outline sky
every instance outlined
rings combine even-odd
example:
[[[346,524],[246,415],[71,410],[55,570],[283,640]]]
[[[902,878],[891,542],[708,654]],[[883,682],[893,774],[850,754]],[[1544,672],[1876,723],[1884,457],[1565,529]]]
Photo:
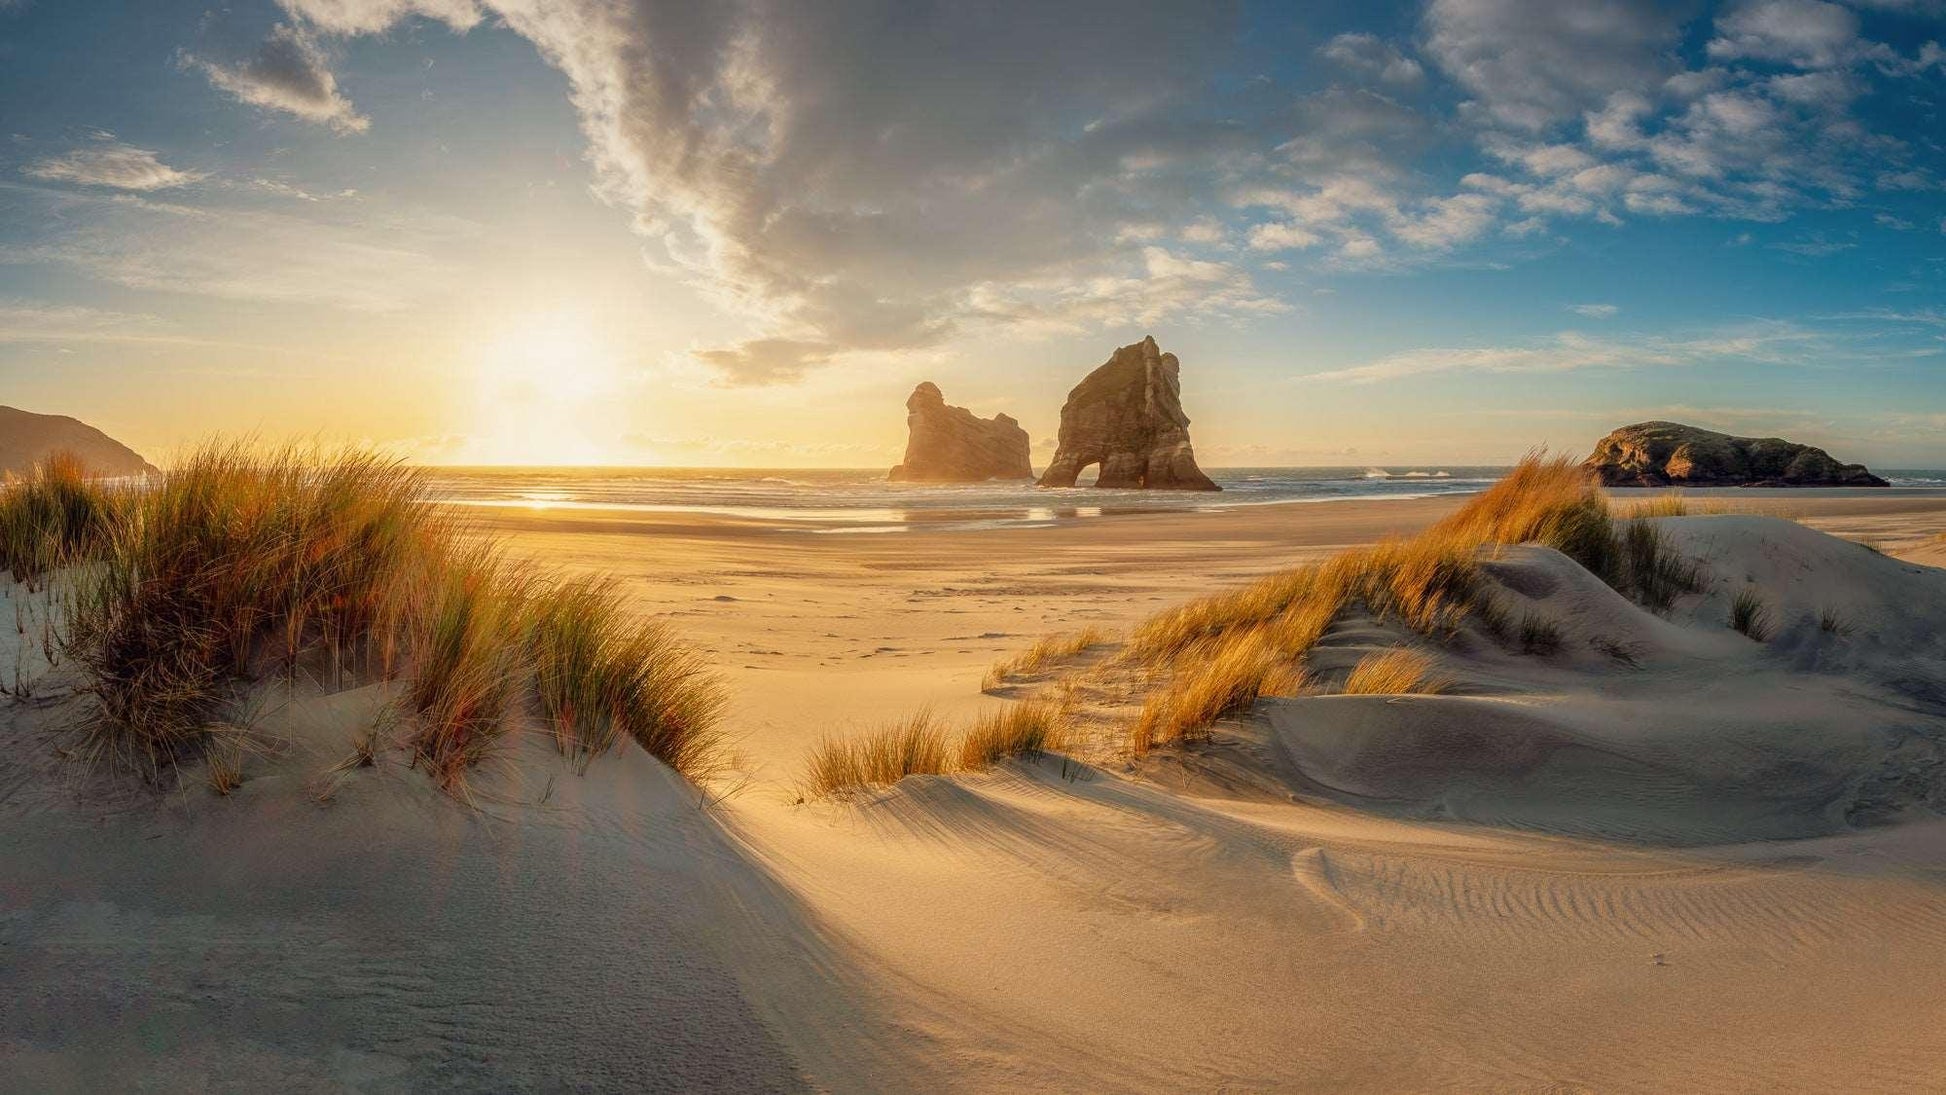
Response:
[[[923,379],[979,414],[1012,413],[1048,459],[1065,392],[1117,347],[1151,334],[1178,358],[1198,456],[1209,466],[1504,463],[1539,445],[1577,454],[1614,426],[1657,417],[1814,443],[1879,467],[1946,467],[1946,0],[1432,0],[1420,3],[826,0],[0,0],[0,403],[83,418],[156,458],[214,434],[376,445],[427,462],[889,467],[904,449],[904,397]]]

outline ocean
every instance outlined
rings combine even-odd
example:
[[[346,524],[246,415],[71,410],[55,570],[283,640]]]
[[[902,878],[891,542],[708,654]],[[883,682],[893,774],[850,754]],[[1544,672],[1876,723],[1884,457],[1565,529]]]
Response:
[[[1118,513],[1204,510],[1279,503],[1422,497],[1478,492],[1506,472],[1505,466],[1399,466],[1204,469],[1224,489],[1221,493],[1037,488],[1029,482],[930,485],[888,482],[883,469],[541,468],[433,468],[435,489],[440,498],[459,505],[531,509],[593,509],[716,514],[777,523],[780,527],[818,533],[892,533],[920,529],[972,529],[1035,526]],[[1946,470],[1885,473],[1897,488],[1946,490]]]

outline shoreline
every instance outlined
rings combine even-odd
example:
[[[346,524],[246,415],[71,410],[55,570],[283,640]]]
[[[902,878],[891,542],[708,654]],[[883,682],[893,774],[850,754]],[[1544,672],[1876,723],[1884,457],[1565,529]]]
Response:
[[[1259,511],[1319,508],[1342,511],[1327,524],[1365,523],[1379,511],[1398,511],[1414,521],[1425,511],[1447,512],[1480,492],[1458,491],[1431,494],[1250,500],[1228,504],[1171,506],[1057,505],[1022,508],[1077,511],[1009,521],[996,519],[997,507],[905,511],[883,519],[900,521],[902,535],[1022,532],[1046,532],[1106,519],[1207,520]],[[438,502],[464,512],[476,512],[481,524],[510,531],[544,528],[553,531],[637,528],[644,533],[734,531],[822,534],[856,532],[861,522],[811,516],[767,516],[794,511],[673,504],[640,504],[570,501],[459,501],[447,499]],[[1889,488],[1605,488],[1605,494],[1622,504],[1675,496],[1711,508],[1816,521],[1879,516],[1946,515],[1946,487],[1897,487]],[[802,513],[882,513],[888,510],[820,510],[807,507]]]

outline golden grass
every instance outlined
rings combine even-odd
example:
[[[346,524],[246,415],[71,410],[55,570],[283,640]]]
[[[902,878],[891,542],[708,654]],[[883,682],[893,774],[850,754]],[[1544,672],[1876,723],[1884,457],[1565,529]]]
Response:
[[[1248,707],[1257,697],[1290,686],[1279,674],[1301,674],[1300,664],[1338,618],[1356,605],[1435,640],[1447,638],[1470,622],[1496,639],[1532,653],[1550,653],[1563,643],[1559,626],[1532,614],[1516,622],[1489,595],[1481,563],[1503,546],[1536,542],[1560,551],[1616,589],[1653,609],[1666,609],[1677,596],[1703,588],[1701,568],[1674,552],[1652,518],[1689,512],[1679,499],[1659,499],[1616,515],[1593,475],[1574,461],[1534,453],[1500,481],[1419,536],[1389,541],[1267,576],[1240,589],[1194,600],[1155,615],[1132,629],[1118,660],[1161,680],[1128,733],[1134,752],[1205,732],[1213,721]],[[1401,673],[1407,666],[1402,655],[1368,668],[1361,685],[1380,669]]]
[[[1304,675],[1265,630],[1251,630],[1230,636],[1203,640],[1207,648],[1192,647],[1183,657],[1185,668],[1177,673],[1164,689],[1152,693],[1129,731],[1129,747],[1138,756],[1162,744],[1203,738],[1216,721],[1247,711],[1260,697],[1293,695],[1305,685]]]
[[[214,746],[206,749],[206,781],[212,793],[225,798],[240,787],[243,781],[240,750]]]
[[[881,729],[850,737],[827,736],[814,747],[800,793],[803,799],[841,797],[874,788],[890,786],[909,775],[941,775],[984,770],[1010,758],[1034,758],[1068,746],[1068,724],[1064,710],[1049,702],[1018,703],[977,717],[966,730],[958,733],[926,708]]]
[[[1628,520],[1715,515],[1731,512],[1727,504],[1716,500],[1693,500],[1673,491],[1653,498],[1624,504],[1616,503],[1611,508],[1616,518]]]
[[[521,662],[527,646],[531,584],[495,554],[482,549],[469,557],[452,559],[433,577],[429,603],[409,637],[414,667],[406,683],[404,703],[416,717],[407,737],[415,765],[424,768],[444,790],[463,794],[468,771],[498,753],[523,686]]]
[[[329,689],[402,676],[399,705],[410,721],[398,738],[442,787],[463,795],[466,773],[496,753],[513,725],[532,705],[554,731],[563,751],[583,762],[627,737],[692,779],[707,770],[716,752],[723,694],[698,660],[655,624],[629,619],[612,587],[561,580],[507,558],[428,501],[425,474],[369,453],[256,452],[222,443],[201,449],[146,487],[117,500],[101,536],[57,557],[87,564],[64,571],[66,624],[61,644],[73,657],[97,706],[81,753],[156,774],[209,743],[214,727],[272,673],[307,674]]]
[[[1068,747],[1068,731],[1066,717],[1056,705],[1043,702],[1023,702],[978,717],[963,735],[959,748],[959,769],[980,770],[1010,758],[1034,758]]]
[[[947,774],[955,757],[948,727],[941,723],[927,707],[890,726],[854,738],[826,737],[813,748],[803,786],[804,798],[839,796],[877,786],[889,786],[912,774]]]
[[[1672,492],[1649,499],[1613,506],[1612,510],[1617,517],[1624,519],[1639,519],[1681,517],[1688,516],[1690,512],[1688,502],[1682,495]]]
[[[0,488],[0,570],[10,571],[17,580],[30,581],[51,570],[92,557],[108,543],[122,519],[129,496],[126,490],[111,488],[92,478],[80,460],[68,453],[55,453],[34,465],[24,478],[10,477]]]
[[[629,739],[691,779],[707,774],[720,755],[721,734],[717,728],[728,696],[700,659],[674,640],[662,623],[629,619],[611,580],[579,579],[558,584],[534,600],[534,655],[538,699],[562,752],[582,764]]]
[[[1034,674],[1051,665],[1069,660],[1097,645],[1107,642],[1110,636],[1100,628],[1091,626],[1072,633],[1059,633],[1041,638],[1020,654],[997,662],[987,671],[982,682],[982,691],[990,691],[1002,685],[1010,678]]]
[[[70,618],[71,645],[101,709],[91,740],[94,752],[120,757],[155,772],[201,738],[219,709],[235,701],[236,688],[275,666],[290,670],[308,654],[324,654],[333,666],[358,660],[395,621],[412,577],[434,570],[427,556],[444,542],[437,520],[422,504],[422,476],[374,457],[354,455],[313,463],[290,451],[258,458],[235,446],[213,446],[198,452],[135,498],[125,519],[93,565],[75,570]]]
[[[1452,684],[1450,678],[1435,673],[1433,660],[1424,653],[1406,648],[1396,648],[1367,655],[1356,664],[1341,688],[1343,695],[1358,695],[1439,694],[1447,690]]]

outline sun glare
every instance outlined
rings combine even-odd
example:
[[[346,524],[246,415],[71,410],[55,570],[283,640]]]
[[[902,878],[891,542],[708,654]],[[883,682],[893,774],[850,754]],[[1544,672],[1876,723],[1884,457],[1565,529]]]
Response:
[[[569,311],[525,316],[483,341],[475,358],[477,403],[469,463],[575,465],[613,463],[617,458],[617,442],[623,432],[623,379],[614,348],[603,340],[588,319]]]

